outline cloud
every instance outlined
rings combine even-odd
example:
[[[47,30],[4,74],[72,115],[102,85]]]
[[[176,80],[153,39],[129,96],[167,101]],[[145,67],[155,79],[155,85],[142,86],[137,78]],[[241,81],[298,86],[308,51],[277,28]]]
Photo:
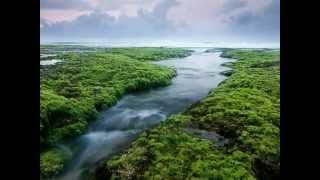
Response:
[[[92,4],[95,4],[95,10],[98,11],[106,12],[107,11],[121,11],[122,14],[129,15],[136,15],[139,10],[141,9],[151,11],[157,4],[162,3],[160,2],[164,0],[107,0],[109,1],[103,0],[94,0],[90,2],[95,2]]]
[[[230,0],[226,0],[223,4],[223,8],[222,8],[224,11],[225,12],[235,11],[233,10],[238,9],[246,7],[248,5],[248,1],[244,0],[236,0],[238,1]]]
[[[98,12],[94,12],[87,15],[83,15],[79,17],[73,21],[70,21],[52,24],[42,24],[44,25],[41,29],[41,34],[45,36],[64,37],[76,37],[97,38],[120,37],[138,37],[144,36],[157,37],[165,35],[173,32],[174,28],[171,22],[166,17],[168,10],[178,4],[172,0],[164,0],[155,7],[153,11],[149,12],[141,9],[137,12],[137,16],[132,16],[122,15],[117,18],[106,13]]]
[[[45,19],[49,22],[55,23],[60,21],[71,21],[84,14],[88,14],[88,12],[102,13],[106,13],[110,15],[118,17],[122,15],[131,16],[137,16],[138,11],[142,10],[147,11],[152,11],[157,4],[162,3],[160,2],[164,0],[41,0],[40,5],[41,3],[40,13],[41,11],[41,18]]]
[[[258,7],[259,11],[249,6],[245,6],[229,14],[225,15],[225,20],[229,27],[227,32],[234,35],[234,36],[238,36],[243,35],[241,36],[261,37],[265,40],[269,39],[270,40],[278,40],[280,35],[280,4],[279,0],[272,0],[267,3],[262,7]]]
[[[70,0],[66,1],[58,0],[44,0],[41,9],[41,36],[46,37],[67,37],[76,39],[82,37],[101,39],[121,37],[132,37],[136,38],[143,37],[153,37],[157,38],[164,37],[200,38],[213,40],[222,39],[226,39],[233,40],[242,39],[246,40],[255,39],[255,41],[266,40],[278,41],[279,37],[280,21],[280,0],[176,0],[77,0]]]
[[[85,9],[87,10],[93,7],[90,6],[92,5],[89,0],[40,0],[40,8],[43,9],[51,9],[58,10],[73,9],[71,10],[80,9],[82,10]]]
[[[79,17],[84,15],[88,15],[92,12],[91,11],[77,10],[70,9],[66,10],[55,9],[49,10],[45,9],[40,11],[40,15],[41,19],[45,20],[47,23],[52,24],[64,22],[69,21],[73,21],[77,19]]]

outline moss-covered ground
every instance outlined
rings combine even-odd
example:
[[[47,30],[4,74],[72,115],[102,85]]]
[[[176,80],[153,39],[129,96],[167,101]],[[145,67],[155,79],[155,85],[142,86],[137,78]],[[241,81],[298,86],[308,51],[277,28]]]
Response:
[[[48,45],[41,48],[43,53],[56,53],[55,59],[60,59],[63,61],[55,65],[41,67],[40,72],[40,149],[40,163],[41,177],[45,178],[55,176],[63,167],[64,161],[67,157],[57,150],[53,148],[59,142],[70,139],[83,133],[87,127],[90,120],[96,119],[98,111],[110,107],[120,98],[125,94],[130,92],[168,85],[176,74],[174,69],[164,67],[146,62],[178,57],[184,57],[190,55],[192,51],[176,48],[117,48],[113,49],[99,48],[87,48],[79,46],[50,46]],[[83,50],[81,54],[76,51]]]
[[[279,52],[262,50],[224,50],[222,56],[237,59],[234,63],[225,64],[233,69],[228,72],[229,78],[224,81],[205,98],[192,106],[185,112],[181,114],[173,115],[156,127],[148,130],[143,133],[135,140],[130,148],[109,160],[106,160],[96,172],[94,179],[204,179],[274,179],[279,178],[280,168],[280,65]],[[207,135],[213,132],[217,133],[224,138],[218,140]],[[207,132],[206,136],[200,133],[191,132]],[[227,142],[221,145],[221,141]]]

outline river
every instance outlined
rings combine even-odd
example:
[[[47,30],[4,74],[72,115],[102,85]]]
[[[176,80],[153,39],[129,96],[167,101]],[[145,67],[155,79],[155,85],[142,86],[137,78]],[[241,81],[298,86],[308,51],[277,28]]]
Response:
[[[227,77],[219,74],[229,68],[222,66],[223,63],[233,61],[230,59],[220,57],[221,52],[205,53],[205,48],[194,48],[195,52],[191,56],[181,59],[173,59],[155,62],[156,64],[173,67],[177,69],[177,75],[169,86],[131,94],[125,96],[115,105],[107,110],[100,113],[99,119],[91,124],[87,132],[83,135],[65,144],[58,145],[73,157],[67,163],[64,171],[58,179],[60,180],[87,179],[80,174],[84,173],[86,174],[93,171],[100,160],[111,157],[115,153],[127,148],[134,139],[143,129],[148,128],[166,119],[170,114],[182,112],[192,104],[206,96],[210,90],[214,88]]]

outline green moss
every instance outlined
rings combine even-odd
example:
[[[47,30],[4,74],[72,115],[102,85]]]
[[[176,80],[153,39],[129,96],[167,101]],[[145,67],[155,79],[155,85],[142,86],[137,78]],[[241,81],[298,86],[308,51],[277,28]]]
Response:
[[[280,85],[279,52],[266,51],[226,50],[222,56],[237,59],[237,61],[227,65],[233,69],[229,78],[222,83],[204,99],[190,107],[183,115],[176,115],[172,116],[155,128],[147,131],[140,135],[129,150],[107,161],[98,171],[96,178],[101,179],[108,177],[114,179],[222,179],[271,179],[279,177],[280,151]],[[185,132],[186,127],[195,128],[209,132],[214,131],[228,139],[229,143],[223,147],[215,146],[215,142],[190,135]]]
[[[250,171],[251,167],[250,160],[250,156],[240,151],[233,152],[230,156],[226,156],[222,153],[215,149],[213,147],[211,142],[193,137],[184,132],[183,130],[172,127],[165,123],[157,128],[143,133],[127,152],[108,161],[106,163],[99,171],[100,178],[123,179],[129,178],[130,179],[227,179],[231,178],[240,179],[254,179]],[[180,116],[178,118],[184,117]]]
[[[66,156],[63,152],[56,150],[50,150],[52,151],[48,151],[41,154],[40,159],[40,177],[43,178],[47,178],[56,176],[63,168],[64,166],[64,162],[67,157]]]
[[[127,56],[142,61],[157,61],[172,58],[180,58],[185,57],[191,55],[192,51],[190,50],[181,49],[177,48],[113,48],[111,49],[106,49],[105,52],[109,52],[115,54],[119,54]]]
[[[96,119],[99,110],[112,106],[122,96],[127,93],[167,85],[171,83],[171,79],[176,75],[176,70],[149,63],[143,61],[152,61],[176,57],[184,57],[190,55],[191,51],[177,48],[119,48],[115,49],[93,48],[73,46],[43,46],[42,51],[49,53],[58,53],[56,58],[63,59],[63,63],[52,66],[44,67],[40,69],[40,146],[41,150],[49,148],[59,142],[82,134],[85,130],[90,120]],[[47,176],[54,174],[60,170],[61,164],[58,154],[41,154],[41,158],[44,164],[43,173]],[[80,49],[84,51],[93,51],[95,52],[72,53],[72,51],[76,49]],[[70,52],[65,53],[60,52],[65,50]]]
[[[90,52],[77,54],[78,53],[71,53],[59,54],[59,58],[64,59],[64,63],[47,68],[41,69],[41,99],[40,103],[41,135],[42,141],[44,146],[54,144],[64,138],[70,137],[78,135],[84,130],[88,120],[95,119],[98,110],[112,106],[122,95],[126,93],[170,84],[171,80],[176,74],[175,70],[148,63],[140,62],[144,61],[159,60],[172,57],[180,57],[189,55],[191,51],[175,48],[114,48],[110,49],[95,49],[94,53]],[[51,47],[54,51],[62,50],[64,47],[56,46],[44,46],[48,52]],[[68,48],[85,48],[83,47],[74,47],[72,46]]]

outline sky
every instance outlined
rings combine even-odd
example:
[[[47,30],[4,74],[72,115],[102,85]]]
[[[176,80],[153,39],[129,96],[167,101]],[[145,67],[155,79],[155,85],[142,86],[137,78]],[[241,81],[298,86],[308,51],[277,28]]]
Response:
[[[280,34],[280,0],[40,0],[40,23],[41,41],[94,41],[101,42],[115,40],[136,40],[166,40],[175,41],[227,43],[271,43],[279,44]]]

